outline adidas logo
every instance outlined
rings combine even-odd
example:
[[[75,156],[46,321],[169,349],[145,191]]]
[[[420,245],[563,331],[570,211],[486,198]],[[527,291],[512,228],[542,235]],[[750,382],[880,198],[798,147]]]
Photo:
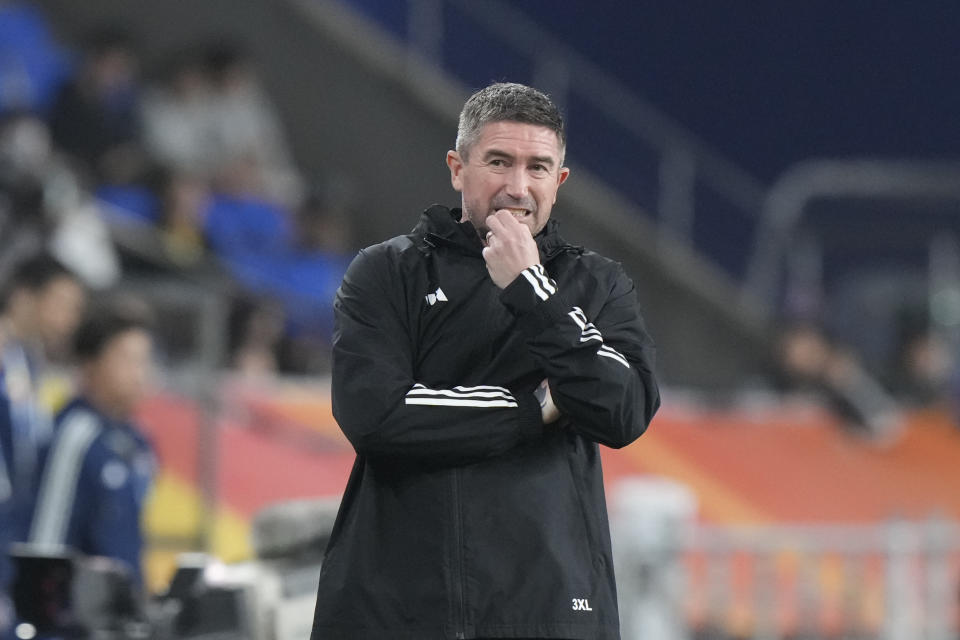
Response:
[[[432,306],[438,302],[445,302],[449,300],[444,293],[441,288],[438,288],[435,292],[427,294],[425,298],[428,304]]]

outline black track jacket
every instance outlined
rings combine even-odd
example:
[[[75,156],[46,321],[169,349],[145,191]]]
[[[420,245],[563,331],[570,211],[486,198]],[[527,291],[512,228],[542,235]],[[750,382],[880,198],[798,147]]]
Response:
[[[475,228],[459,221],[460,210],[434,206],[425,211],[413,232],[363,250],[350,266],[335,300],[332,398],[334,415],[357,454],[321,571],[312,640],[436,640],[483,637],[619,639],[618,613],[598,443],[619,449],[642,435],[660,402],[652,370],[654,349],[639,313],[634,286],[617,263],[563,242],[552,219],[537,237],[543,267],[531,267],[501,292],[488,276]],[[546,377],[562,419],[544,426],[534,390]]]

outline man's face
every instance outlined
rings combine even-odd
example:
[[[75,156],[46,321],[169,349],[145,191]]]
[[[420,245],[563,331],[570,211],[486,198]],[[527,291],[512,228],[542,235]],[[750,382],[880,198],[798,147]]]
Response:
[[[501,121],[484,124],[477,139],[465,153],[466,159],[455,151],[448,151],[447,158],[453,187],[462,194],[463,221],[469,220],[483,239],[488,229],[486,218],[500,209],[507,209],[535,235],[546,225],[556,199],[558,188],[568,177],[570,169],[561,166],[561,150],[557,134],[548,127],[510,121]]]
[[[57,277],[52,280],[35,295],[36,312],[36,329],[48,349],[54,351],[61,349],[70,338],[80,322],[85,304],[85,293],[83,287],[71,277]]]
[[[142,329],[130,329],[111,338],[104,348],[101,354],[85,365],[84,372],[84,380],[90,394],[105,405],[101,409],[107,411],[118,418],[127,419],[150,391],[152,378],[152,341],[150,335]]]

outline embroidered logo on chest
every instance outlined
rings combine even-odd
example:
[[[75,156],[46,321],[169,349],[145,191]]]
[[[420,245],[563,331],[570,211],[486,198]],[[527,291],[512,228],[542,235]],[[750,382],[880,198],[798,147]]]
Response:
[[[432,293],[427,294],[425,298],[428,305],[432,306],[439,302],[445,302],[449,300],[439,286],[436,291]]]

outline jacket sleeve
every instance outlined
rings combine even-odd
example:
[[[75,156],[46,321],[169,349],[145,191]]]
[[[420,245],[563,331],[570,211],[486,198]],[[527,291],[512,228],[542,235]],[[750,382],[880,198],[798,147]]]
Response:
[[[89,553],[84,547],[83,525],[85,517],[92,512],[93,504],[91,497],[95,494],[97,477],[91,448],[99,432],[98,419],[87,411],[76,409],[64,416],[49,450],[42,455],[43,467],[29,537],[29,543],[45,547],[56,547],[64,545]]]
[[[414,363],[415,338],[406,323],[405,286],[389,251],[380,245],[360,253],[350,266],[335,299],[334,312],[332,403],[334,415],[344,433],[358,453],[372,457],[389,457],[396,460],[407,459],[452,466],[500,454],[527,441],[539,438],[543,432],[540,408],[532,393],[516,393],[491,381],[485,385],[425,384],[416,378]]]
[[[633,283],[618,266],[608,291],[597,291],[595,295],[605,295],[606,299],[595,318],[589,318],[581,307],[568,299],[540,264],[526,270],[501,293],[501,301],[518,317],[518,329],[524,334],[529,349],[546,374],[553,399],[568,425],[588,438],[611,447],[620,448],[632,442],[645,431],[660,403],[659,393],[653,372],[655,349],[641,319]]]

